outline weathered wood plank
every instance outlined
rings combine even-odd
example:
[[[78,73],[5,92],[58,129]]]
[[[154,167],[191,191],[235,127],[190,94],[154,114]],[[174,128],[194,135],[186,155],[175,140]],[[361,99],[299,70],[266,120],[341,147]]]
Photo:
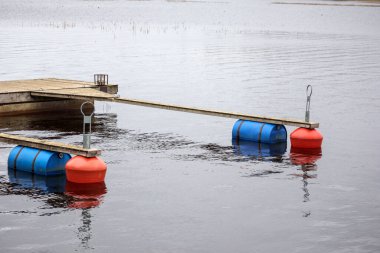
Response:
[[[39,139],[24,137],[23,136],[0,133],[0,140],[10,143],[46,150],[57,152],[68,153],[75,155],[79,155],[87,157],[93,157],[101,155],[101,151],[97,149],[86,149],[80,146],[73,145],[56,142],[48,141]]]
[[[269,117],[257,115],[251,115],[239,113],[205,109],[183,106],[167,104],[133,99],[119,98],[113,95],[104,92],[98,91],[99,87],[90,82],[51,78],[46,79],[21,80],[11,81],[0,81],[0,94],[4,94],[12,92],[31,92],[31,97],[38,97],[83,100],[94,100],[115,102],[148,107],[192,113],[214,116],[242,119],[277,124],[281,124],[309,128],[318,128],[320,123],[314,122],[307,122],[300,120],[280,118]]]
[[[22,115],[34,113],[41,113],[48,112],[52,113],[53,112],[58,114],[63,113],[71,112],[75,114],[80,114],[80,109],[82,102],[89,101],[93,102],[93,100],[79,100],[69,99],[65,100],[50,98],[42,98],[40,99],[45,99],[45,101],[42,100],[38,102],[27,102],[27,101],[19,103],[13,103],[0,105],[0,121],[2,116],[7,116]]]
[[[319,127],[319,123],[315,122],[307,122],[299,120],[292,119],[276,118],[257,115],[251,115],[239,113],[214,110],[205,109],[166,104],[159,103],[140,100],[120,98],[113,98],[112,101],[120,103],[142,106],[157,108],[161,109],[178,111],[192,113],[214,116],[240,119],[268,123],[277,124],[288,125],[307,128],[314,129]]]
[[[82,87],[91,88],[98,88],[94,83],[81,81],[69,80],[48,78],[46,79],[36,79],[26,80],[4,81],[0,81],[0,94],[6,93],[17,92],[35,91],[42,90],[63,89],[84,88]]]
[[[79,99],[84,100],[89,98],[101,101],[106,101],[122,103],[140,106],[151,107],[161,109],[178,111],[192,113],[215,116],[248,120],[267,123],[287,125],[299,127],[309,128],[311,129],[319,127],[319,123],[315,122],[307,122],[299,120],[291,119],[269,117],[257,115],[251,115],[239,113],[197,108],[167,104],[133,99],[122,98],[107,96],[98,91],[95,95],[95,93],[92,94],[82,89],[82,92],[74,92],[80,90],[76,89],[73,92],[66,94],[62,91],[40,91],[32,92],[31,95],[36,96],[62,98]]]
[[[103,99],[111,99],[116,97],[115,95],[100,91],[96,89],[90,88],[78,88],[74,89],[67,89],[51,90],[35,91],[31,92],[31,96],[36,97],[49,97],[56,98],[75,99],[79,99],[80,97],[83,99],[96,99],[94,98]]]

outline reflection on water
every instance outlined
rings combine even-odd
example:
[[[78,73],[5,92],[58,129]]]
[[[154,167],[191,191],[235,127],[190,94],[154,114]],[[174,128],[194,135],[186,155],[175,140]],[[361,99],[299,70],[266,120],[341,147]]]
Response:
[[[297,173],[291,174],[302,179],[302,189],[304,193],[303,196],[303,202],[310,202],[310,193],[308,188],[309,180],[317,178],[316,172],[318,168],[316,163],[322,156],[322,148],[312,149],[301,149],[292,147],[290,153],[290,160],[292,164],[299,166],[298,170],[301,172]],[[309,210],[304,212],[304,217],[308,217],[311,215],[311,211]]]
[[[30,197],[44,200],[48,207],[55,208],[90,208],[99,206],[102,202],[107,190],[106,186],[104,182],[91,184],[79,184],[68,182],[65,175],[45,177],[26,172],[13,170],[14,169],[8,169],[8,182],[5,176],[2,176],[0,184],[1,188],[1,195],[25,195]]]
[[[217,160],[234,162],[259,161],[263,160],[277,162],[282,162],[285,153],[287,149],[287,143],[268,144],[245,141],[237,141],[233,139],[231,146],[223,146],[213,143],[201,144],[191,141],[184,137],[170,133],[150,132],[148,133],[119,128],[117,124],[117,114],[113,113],[96,113],[93,118],[92,127],[93,137],[92,144],[96,146],[101,146],[108,151],[117,149],[138,150],[153,153],[159,153],[163,151],[178,150],[185,149],[189,151],[185,154],[177,155],[173,155],[174,159],[195,160],[199,159],[213,161]],[[83,117],[80,113],[76,114],[46,114],[39,114],[8,117],[0,122],[0,127],[7,131],[18,132],[22,131],[22,134],[32,137],[47,139],[67,139],[74,144],[81,145],[81,135],[83,121]]]
[[[104,182],[88,184],[81,184],[73,183],[66,181],[65,195],[73,197],[75,200],[68,205],[69,208],[81,209],[81,219],[82,225],[78,229],[77,236],[80,240],[82,248],[87,249],[92,248],[89,246],[89,242],[92,237],[91,222],[92,224],[91,208],[98,207],[102,202],[104,197],[107,192],[106,186]]]
[[[287,148],[287,143],[268,144],[232,139],[231,146],[224,146],[213,143],[199,144],[180,136],[169,133],[161,133],[157,132],[143,133],[118,127],[117,113],[96,113],[93,118],[93,144],[99,146],[107,151],[118,150],[125,150],[142,151],[150,153],[161,153],[165,151],[176,151],[185,150],[185,154],[169,154],[169,156],[177,160],[188,160],[192,161],[201,160],[232,163],[255,164],[262,161],[272,162],[288,166],[290,159],[290,164],[310,168],[321,156],[321,150],[299,150],[292,148],[288,159],[286,154]],[[42,114],[8,117],[0,122],[0,127],[9,131],[21,131],[29,136],[56,139],[76,139],[70,143],[81,144],[80,136],[83,122],[83,115],[79,114]],[[72,197],[76,200],[64,206],[71,208],[86,208],[98,206],[101,198],[96,195],[102,196],[106,191],[105,185],[95,185],[91,188],[91,192],[85,192],[74,184],[65,182],[64,178],[43,178],[31,177],[27,172],[25,175],[20,172],[9,171],[9,177],[12,182],[21,184],[25,187],[33,187],[48,192],[65,192],[65,197]],[[283,172],[283,168],[261,169],[255,167],[248,172],[243,177],[260,177]],[[302,169],[306,172],[299,176],[306,179],[314,176],[307,173],[308,169]],[[117,164],[118,160],[114,157],[109,164]],[[55,180],[60,183],[55,184]]]
[[[37,189],[43,192],[50,193],[60,193],[64,192],[65,188],[66,179],[65,175],[53,176],[42,176],[34,174],[27,172],[10,169],[8,169],[9,182],[13,183],[23,188],[30,189]]]
[[[287,150],[287,143],[285,142],[272,144],[260,143],[256,142],[233,139],[232,138],[232,142],[233,148],[236,154],[244,156],[248,156],[255,157],[255,158],[260,159],[268,157],[277,157],[281,158]]]
[[[380,64],[379,9],[348,6],[278,5],[269,0],[203,1],[42,1],[38,0],[24,1],[2,0],[0,4],[0,73],[3,80],[55,77],[84,80],[96,73],[107,73],[120,87],[120,95],[132,98],[222,110],[282,117],[297,118],[304,115],[304,89],[307,83],[313,85],[315,93],[312,111],[313,120],[321,122],[321,132],[326,136],[323,159],[317,154],[303,154],[269,148],[231,144],[228,120],[192,115],[112,104],[113,114],[96,114],[93,121],[94,145],[104,151],[102,155],[109,166],[107,186],[113,188],[106,195],[107,206],[100,204],[98,208],[82,208],[85,201],[90,206],[99,204],[96,196],[82,197],[83,193],[49,193],[42,189],[21,187],[3,175],[0,180],[2,199],[0,222],[19,231],[0,230],[3,252],[18,246],[33,252],[53,250],[50,242],[69,244],[80,236],[83,247],[90,247],[88,240],[111,251],[146,252],[152,251],[165,252],[251,252],[306,251],[310,252],[379,251],[379,232],[378,155],[380,139],[378,132],[379,92]],[[58,115],[11,118],[0,118],[0,129],[30,136],[55,138],[68,143],[81,144],[82,116]],[[0,149],[2,175],[7,173],[5,163],[9,146]],[[74,247],[61,244],[62,252],[72,252]],[[62,223],[71,224],[73,220],[79,221],[75,227],[62,228]],[[298,215],[301,210],[305,216],[318,212],[306,221]],[[287,232],[274,240],[273,230]],[[46,248],[32,248],[31,243],[42,244]],[[19,215],[6,215],[16,209]],[[214,189],[213,184],[229,187]],[[314,0],[325,5],[329,1]],[[28,185],[37,185],[31,179]]]
[[[232,146],[224,146],[213,143],[192,145],[191,148],[197,151],[196,154],[189,153],[184,155],[176,155],[174,158],[184,160],[204,160],[213,161],[236,162],[245,162],[268,161],[272,162],[281,163],[284,161],[284,155],[286,151],[287,147],[287,143],[267,144],[260,143],[247,141],[237,141],[234,139],[232,139]]]
[[[79,238],[81,243],[81,247],[85,249],[90,249],[89,242],[92,236],[91,225],[92,220],[91,219],[91,214],[89,209],[82,209],[81,215],[81,219],[82,225],[78,229],[77,237]]]
[[[74,183],[67,181],[65,189],[65,195],[73,197],[75,200],[68,205],[69,208],[90,208],[99,206],[102,202],[104,197],[107,192],[107,188],[106,187],[105,182],[86,184],[80,184]]]
[[[23,195],[46,203],[36,211],[24,211],[26,210],[1,212],[0,214],[9,214],[34,213],[40,216],[47,216],[58,215],[64,212],[75,209],[81,209],[81,224],[78,228],[77,236],[81,243],[81,247],[86,249],[90,248],[89,243],[92,236],[91,225],[91,209],[100,206],[107,192],[106,186],[104,182],[91,184],[79,184],[68,182],[65,176],[56,176],[44,177],[25,172],[8,169],[8,181],[6,176],[0,176],[0,195],[6,196],[19,195]]]
[[[77,113],[73,112],[67,113],[53,113],[33,114],[2,117],[0,124],[0,128],[3,131],[49,131],[57,133],[57,138],[80,133],[83,131],[83,116],[78,108]],[[92,126],[94,131],[102,133],[106,138],[107,136],[108,130],[113,129],[116,124],[117,119],[117,115],[113,113],[105,113],[107,114],[98,113],[93,119]],[[109,138],[112,138],[114,133],[111,130]]]
[[[304,149],[296,148],[292,147],[290,151],[290,159],[292,164],[297,165],[313,165],[315,164],[317,160],[321,159],[322,155],[322,150],[321,148],[311,149]]]
[[[318,176],[315,173],[317,169],[317,165],[315,164],[305,164],[301,166],[302,175],[301,173],[294,174],[295,176],[303,178],[302,179],[302,189],[304,194],[303,195],[303,202],[309,202],[310,200],[310,192],[308,188],[309,181],[310,179],[314,179]],[[308,217],[311,215],[311,211],[309,209],[308,211],[304,211],[303,217]]]

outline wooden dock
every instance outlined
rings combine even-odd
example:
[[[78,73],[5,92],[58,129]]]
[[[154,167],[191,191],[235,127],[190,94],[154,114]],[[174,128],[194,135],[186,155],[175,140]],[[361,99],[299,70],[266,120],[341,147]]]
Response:
[[[32,97],[30,92],[37,91],[43,91],[47,90],[49,91],[60,90],[65,91],[68,95],[72,90],[79,89],[84,89],[90,91],[92,90],[97,91],[102,91],[102,94],[116,94],[118,90],[118,86],[113,84],[103,85],[99,85],[89,82],[51,78],[44,79],[19,80],[13,81],[0,81],[0,116],[34,113],[38,113],[50,111],[58,112],[61,111],[78,111],[78,109],[83,102],[82,100],[72,99],[61,99],[45,97]],[[92,100],[88,98],[85,100]]]
[[[75,155],[78,155],[86,157],[93,157],[101,155],[101,151],[97,149],[86,149],[80,146],[73,145],[56,142],[48,141],[39,139],[24,137],[23,136],[0,133],[0,140],[5,142],[24,146],[56,152],[67,153]]]
[[[85,88],[100,89],[99,85],[97,85],[92,82],[73,80],[53,78],[47,78],[43,79],[36,79],[20,80],[4,81],[0,81],[0,95],[5,93],[10,94],[15,93],[36,91],[47,90],[55,90],[66,89],[71,90],[69,89]],[[112,84],[108,84],[107,87],[114,87],[117,85]]]
[[[42,101],[59,102],[59,105],[63,103],[62,101],[80,101],[93,100],[114,102],[147,107],[206,115],[255,121],[267,123],[287,125],[312,129],[320,127],[318,122],[306,122],[302,120],[291,119],[270,117],[258,115],[251,115],[239,113],[197,108],[177,105],[125,98],[121,98],[116,95],[117,89],[117,85],[106,85],[100,86],[90,82],[77,81],[51,78],[46,79],[23,80],[13,81],[4,81],[0,82],[0,114],[5,106],[11,107],[17,104],[29,103],[31,101],[35,104]]]
[[[261,122],[275,124],[288,125],[307,128],[313,129],[319,127],[319,123],[313,122],[307,122],[299,120],[280,118],[276,118],[257,115],[251,115],[239,113],[214,110],[189,107],[167,104],[132,99],[120,98],[116,98],[112,100],[115,102],[128,104],[142,106],[157,108],[161,109],[179,111],[183,112],[200,114],[205,115],[222,117],[231,118]]]
[[[319,127],[319,123],[315,122],[307,122],[300,120],[269,117],[257,115],[251,115],[239,113],[189,107],[134,99],[122,98],[116,95],[118,89],[117,85],[108,84],[108,75],[106,85],[97,83],[51,78],[45,79],[21,80],[15,81],[0,81],[0,115],[11,115],[38,112],[49,110],[55,111],[73,109],[79,112],[80,105],[85,101],[103,101],[114,102],[147,107],[213,116],[232,118],[275,124],[288,125],[313,129]],[[88,157],[94,157],[100,155],[101,151],[97,149],[88,149],[78,146],[9,134],[0,133],[0,140],[7,142],[30,147]]]
[[[45,97],[67,99],[77,99],[81,100],[92,99],[100,101],[104,101],[121,103],[139,106],[151,107],[154,108],[192,113],[205,115],[240,119],[267,123],[296,126],[313,129],[319,127],[319,123],[315,122],[306,122],[301,120],[278,118],[255,115],[251,115],[239,113],[205,109],[160,103],[133,99],[121,98],[102,92],[94,90],[82,89],[76,89],[74,90],[57,90],[35,91],[31,92],[31,96],[36,97]]]

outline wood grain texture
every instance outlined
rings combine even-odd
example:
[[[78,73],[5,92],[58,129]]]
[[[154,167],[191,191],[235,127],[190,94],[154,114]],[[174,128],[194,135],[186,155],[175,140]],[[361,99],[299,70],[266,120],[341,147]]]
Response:
[[[49,141],[38,139],[25,137],[23,136],[0,133],[0,140],[9,143],[40,149],[52,151],[57,152],[67,153],[75,155],[78,155],[86,157],[93,157],[101,155],[101,151],[97,149],[86,149],[80,146],[73,145],[56,142]]]
[[[31,92],[32,97],[33,96],[61,98],[79,99],[84,100],[89,98],[100,101],[105,101],[129,104],[138,106],[142,106],[155,108],[169,110],[193,113],[205,115],[240,119],[275,124],[287,125],[299,127],[309,128],[311,129],[320,127],[318,122],[307,122],[295,119],[277,118],[258,115],[251,115],[239,113],[214,110],[168,104],[133,99],[119,98],[103,92],[86,89],[76,89],[67,93],[63,90],[47,91],[41,91]]]

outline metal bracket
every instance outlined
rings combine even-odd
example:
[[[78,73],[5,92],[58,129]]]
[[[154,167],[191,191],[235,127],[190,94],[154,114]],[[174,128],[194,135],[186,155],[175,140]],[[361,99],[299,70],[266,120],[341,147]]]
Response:
[[[312,86],[310,85],[308,85],[306,89],[307,100],[306,104],[305,121],[305,122],[309,122],[310,120],[310,104],[312,92]]]
[[[91,119],[94,113],[95,108],[93,103],[87,101],[83,103],[82,104],[80,108],[81,112],[84,117],[83,124],[83,148],[90,149],[91,145]],[[93,110],[91,114],[89,115],[85,115],[85,113],[83,111],[83,106],[86,104],[90,104],[93,106]],[[88,130],[86,133],[86,125],[89,125]]]
[[[109,85],[108,84],[108,74],[94,74],[94,84],[95,84],[99,86]]]

